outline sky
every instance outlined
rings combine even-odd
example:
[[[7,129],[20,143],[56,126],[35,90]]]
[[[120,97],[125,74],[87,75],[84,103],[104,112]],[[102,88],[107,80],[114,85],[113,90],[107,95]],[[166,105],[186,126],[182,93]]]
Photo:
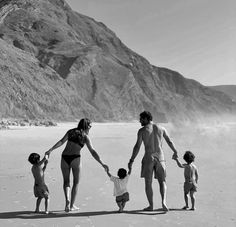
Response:
[[[97,21],[102,22],[117,35],[126,46],[145,58],[153,65],[160,67],[165,67],[178,72],[187,78],[194,79],[207,86],[220,85],[236,85],[236,0],[66,0],[73,10],[93,18]]]

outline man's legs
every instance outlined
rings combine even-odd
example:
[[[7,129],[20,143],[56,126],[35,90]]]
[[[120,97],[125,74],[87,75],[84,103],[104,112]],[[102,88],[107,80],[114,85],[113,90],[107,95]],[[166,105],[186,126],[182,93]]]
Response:
[[[158,180],[160,192],[161,197],[162,201],[162,207],[164,211],[168,211],[169,210],[166,204],[166,195],[167,189],[166,180],[166,169],[165,162],[163,161],[156,161],[155,164],[155,178],[159,179]]]
[[[145,208],[144,209],[144,210],[149,211],[153,210],[153,195],[152,182],[152,178],[148,177],[149,178],[145,178],[145,190],[146,194],[149,204],[149,206]]]
[[[168,211],[169,210],[166,204],[166,198],[167,186],[165,181],[164,180],[160,180],[158,181],[159,183],[160,191],[162,202],[162,206],[164,211]]]

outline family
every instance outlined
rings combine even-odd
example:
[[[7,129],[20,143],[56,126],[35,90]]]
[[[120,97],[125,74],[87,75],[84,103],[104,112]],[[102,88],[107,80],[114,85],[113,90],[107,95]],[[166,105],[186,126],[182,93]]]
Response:
[[[180,163],[176,149],[165,128],[155,124],[152,121],[152,114],[148,111],[143,111],[140,115],[140,122],[142,127],[138,130],[136,143],[135,143],[131,157],[128,163],[128,172],[122,168],[119,169],[116,176],[111,175],[109,171],[109,167],[103,163],[98,154],[94,149],[88,135],[92,126],[90,120],[86,118],[81,119],[77,127],[72,129],[68,130],[62,139],[58,141],[55,145],[46,152],[44,158],[40,160],[40,155],[36,153],[31,153],[28,160],[32,165],[32,173],[35,179],[34,190],[34,194],[37,199],[35,213],[39,212],[40,203],[43,198],[45,199],[45,213],[48,214],[49,191],[44,179],[44,172],[46,168],[50,154],[54,150],[58,148],[67,142],[61,157],[61,169],[63,177],[63,185],[65,200],[65,212],[75,211],[80,209],[74,204],[77,194],[80,177],[81,159],[80,150],[86,145],[91,154],[96,161],[100,163],[107,173],[110,179],[114,184],[114,195],[116,198],[116,202],[119,208],[119,212],[122,212],[127,201],[129,201],[129,194],[127,190],[127,184],[132,170],[132,166],[136,157],[138,154],[142,143],[144,144],[145,152],[142,160],[141,169],[141,176],[145,181],[145,191],[149,205],[142,210],[147,211],[153,211],[153,192],[152,185],[153,177],[158,180],[163,210],[167,212],[169,210],[166,201],[166,193],[167,189],[166,182],[166,170],[164,153],[162,147],[163,140],[165,140],[173,152],[172,160],[173,158],[179,167],[184,169],[184,175],[185,179],[184,186],[184,193],[185,205],[182,209],[188,209],[188,195],[190,195],[191,201],[191,210],[195,210],[195,197],[194,193],[197,191],[198,171],[196,167],[193,163],[195,158],[194,154],[190,151],[186,151],[183,157],[186,163]],[[73,185],[71,190],[70,181],[70,176],[71,170],[73,175]]]

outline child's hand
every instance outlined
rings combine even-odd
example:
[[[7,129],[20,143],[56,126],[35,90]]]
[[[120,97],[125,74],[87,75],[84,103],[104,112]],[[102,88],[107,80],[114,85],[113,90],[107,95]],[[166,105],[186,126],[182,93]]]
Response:
[[[172,159],[176,161],[176,160],[179,158],[173,155],[172,158]]]

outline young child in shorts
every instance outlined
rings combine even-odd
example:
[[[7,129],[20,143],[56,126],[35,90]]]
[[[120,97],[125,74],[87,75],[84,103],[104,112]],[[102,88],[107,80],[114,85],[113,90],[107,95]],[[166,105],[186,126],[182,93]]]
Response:
[[[181,164],[178,159],[178,158],[175,159],[177,164],[180,168],[184,168],[184,175],[185,179],[184,186],[184,193],[185,205],[182,209],[188,210],[187,209],[189,208],[188,201],[188,194],[190,194],[191,202],[192,206],[190,210],[195,210],[195,196],[194,194],[197,190],[198,176],[198,172],[197,168],[193,163],[195,159],[195,155],[190,151],[186,151],[183,157],[183,159],[187,162],[183,164]]]
[[[28,161],[33,165],[31,169],[35,181],[34,186],[34,194],[37,199],[36,202],[36,206],[35,213],[39,213],[40,211],[39,209],[41,201],[44,197],[45,201],[45,214],[47,214],[49,213],[48,209],[49,199],[49,191],[47,186],[45,183],[44,178],[44,174],[48,161],[48,155],[45,155],[43,159],[41,161],[40,159],[40,155],[36,153],[31,153],[28,158]],[[43,163],[45,165],[42,167]]]
[[[129,201],[129,193],[127,190],[127,184],[131,173],[131,169],[130,168],[127,175],[127,173],[126,169],[122,168],[120,168],[117,173],[118,177],[116,177],[110,174],[109,170],[107,170],[107,173],[110,178],[110,179],[114,184],[114,189],[113,194],[116,198],[116,202],[119,208],[119,212],[123,212],[123,210],[127,201]]]

